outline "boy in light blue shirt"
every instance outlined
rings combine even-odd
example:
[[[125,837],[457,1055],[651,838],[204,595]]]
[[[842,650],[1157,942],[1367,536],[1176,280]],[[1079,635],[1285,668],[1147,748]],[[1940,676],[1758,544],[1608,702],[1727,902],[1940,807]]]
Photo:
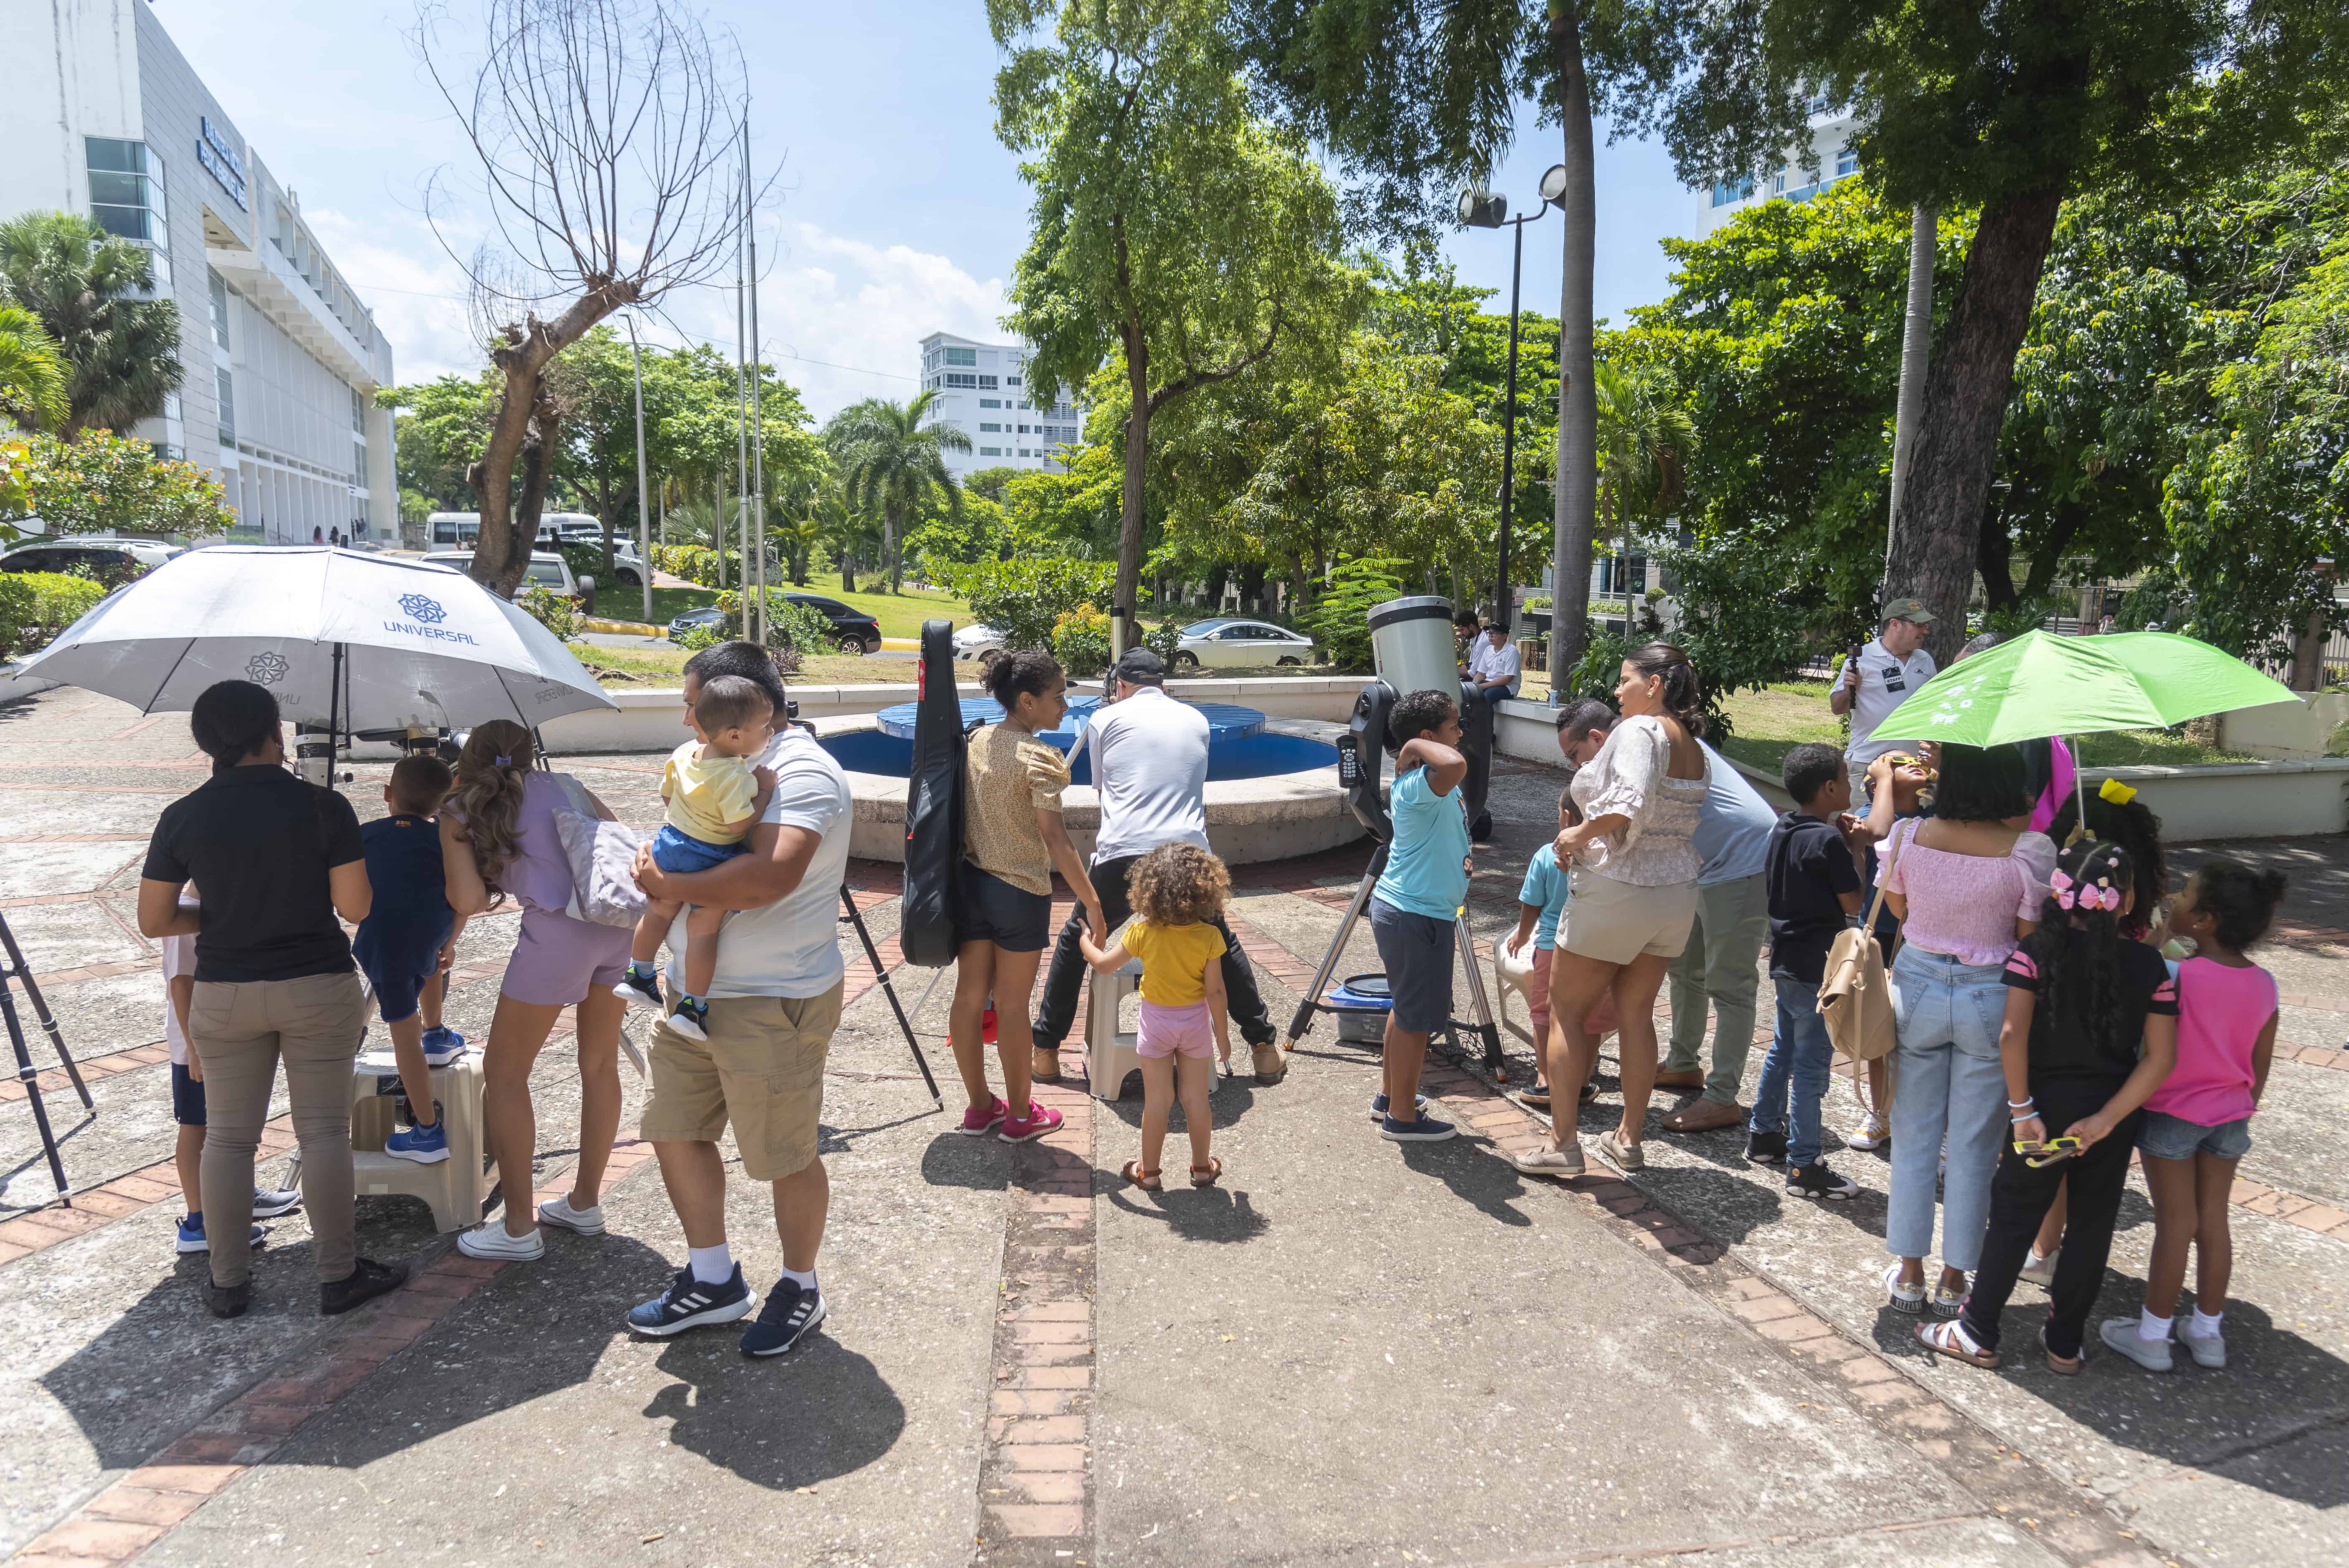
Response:
[[[1514,953],[1523,954],[1530,938],[1534,944],[1528,1004],[1536,1047],[1536,1085],[1518,1098],[1532,1107],[1547,1107],[1551,1099],[1546,1073],[1550,1016],[1548,1006],[1549,980],[1558,924],[1569,896],[1569,872],[1557,864],[1554,844],[1546,842],[1532,855],[1519,893],[1520,917],[1516,931],[1505,944]],[[1568,790],[1562,791],[1558,801],[1561,829],[1578,826],[1582,820]]]
[[[1386,866],[1370,900],[1369,915],[1393,1003],[1384,1035],[1383,1087],[1370,1108],[1389,1141],[1433,1141],[1456,1137],[1457,1128],[1428,1116],[1417,1090],[1429,1037],[1450,1022],[1455,923],[1468,888],[1470,837],[1460,786],[1468,764],[1457,748],[1463,729],[1453,696],[1432,688],[1408,694],[1398,702],[1389,721],[1390,743],[1396,750],[1396,776],[1389,799],[1393,830]]]

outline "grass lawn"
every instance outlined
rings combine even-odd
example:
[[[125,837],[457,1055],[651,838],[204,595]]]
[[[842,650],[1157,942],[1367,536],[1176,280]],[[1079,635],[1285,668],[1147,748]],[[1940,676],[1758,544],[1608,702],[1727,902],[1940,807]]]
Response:
[[[959,627],[973,619],[968,603],[946,592],[908,590],[902,595],[864,592],[843,593],[838,573],[813,572],[803,590],[785,580],[771,583],[771,592],[819,593],[874,615],[885,638],[917,639],[924,619],[948,618]],[[716,602],[717,592],[704,587],[654,587],[652,624],[664,626],[678,614]],[[599,616],[635,622],[641,616],[641,593],[624,588],[617,593],[598,593]]]
[[[615,687],[637,686],[673,686],[679,685],[688,654],[680,648],[634,648],[576,643],[569,645],[573,652],[604,686]],[[805,660],[801,673],[789,678],[792,685],[911,684],[915,677],[915,664],[905,659],[874,659],[841,655],[821,655]],[[966,661],[956,665],[957,681],[977,682],[981,676],[980,665]]]

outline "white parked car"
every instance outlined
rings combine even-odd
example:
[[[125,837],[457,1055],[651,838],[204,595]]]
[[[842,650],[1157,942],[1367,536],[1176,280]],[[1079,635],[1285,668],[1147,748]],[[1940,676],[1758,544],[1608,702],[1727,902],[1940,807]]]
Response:
[[[1004,634],[986,625],[976,623],[956,630],[952,639],[954,656],[957,661],[977,660],[984,665],[991,665],[1005,650]]]
[[[1256,667],[1306,665],[1314,662],[1314,645],[1309,637],[1268,623],[1247,619],[1216,618],[1192,624],[1182,630],[1174,660],[1176,666]]]

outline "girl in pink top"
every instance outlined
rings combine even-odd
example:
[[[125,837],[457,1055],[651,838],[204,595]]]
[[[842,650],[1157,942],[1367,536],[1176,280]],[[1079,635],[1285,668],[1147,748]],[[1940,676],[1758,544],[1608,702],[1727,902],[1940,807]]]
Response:
[[[2267,1082],[2277,1025],[2278,995],[2274,976],[2245,956],[2245,950],[2265,936],[2287,882],[2282,873],[2216,859],[2197,871],[2170,907],[2170,930],[2195,942],[2197,955],[2185,961],[2177,978],[2179,1015],[2177,1067],[2147,1101],[2137,1143],[2157,1217],[2144,1307],[2138,1319],[2115,1318],[2103,1325],[2104,1342],[2152,1371],[2170,1368],[2172,1324],[2191,1243],[2199,1258],[2193,1315],[2179,1336],[2197,1365],[2217,1368],[2226,1363],[2220,1320],[2232,1263],[2228,1204],[2236,1166],[2251,1146],[2249,1124]]]

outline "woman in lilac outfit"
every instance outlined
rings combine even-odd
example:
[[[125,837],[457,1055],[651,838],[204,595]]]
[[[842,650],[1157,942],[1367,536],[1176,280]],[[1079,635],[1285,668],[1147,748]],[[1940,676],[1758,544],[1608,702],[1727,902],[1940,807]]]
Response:
[[[485,1134],[505,1196],[503,1224],[483,1224],[459,1236],[459,1249],[476,1257],[526,1261],[543,1255],[542,1222],[589,1235],[605,1231],[599,1192],[623,1108],[616,1055],[626,1005],[611,989],[626,970],[632,930],[585,922],[566,913],[573,892],[572,872],[554,820],[556,808],[572,804],[574,785],[558,774],[533,770],[532,736],[514,721],[496,720],[474,728],[459,761],[455,786],[444,801],[440,819],[447,900],[462,915],[479,914],[512,896],[523,908],[516,944],[505,973],[483,1054]],[[582,1089],[580,1151],[570,1192],[531,1208],[537,1127],[530,1090],[530,1072],[564,1007],[575,1006]],[[614,820],[601,801],[579,789],[596,816]]]

